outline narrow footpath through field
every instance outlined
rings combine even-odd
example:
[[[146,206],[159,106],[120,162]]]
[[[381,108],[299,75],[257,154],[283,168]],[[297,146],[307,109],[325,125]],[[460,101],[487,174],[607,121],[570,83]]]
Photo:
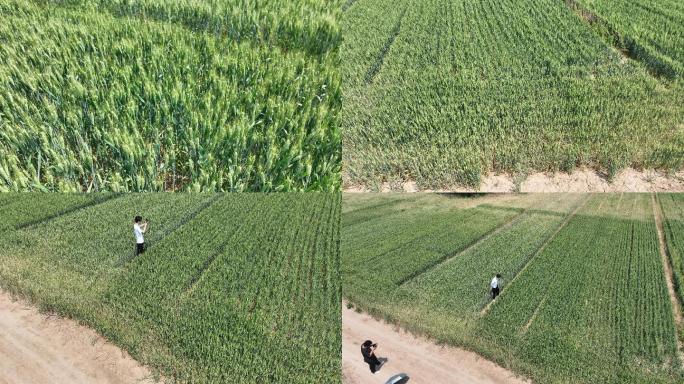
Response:
[[[80,325],[72,320],[40,313],[37,309],[22,301],[14,301],[7,292],[0,291],[0,384],[48,384],[59,384],[63,383],[78,384],[105,384],[154,383],[148,370],[130,357],[126,352],[108,342],[93,330]]]
[[[481,357],[475,353],[457,348],[437,345],[426,339],[414,336],[391,325],[377,320],[366,314],[357,312],[353,309],[348,309],[345,302],[343,308],[343,346],[342,350],[343,382],[347,384],[383,384],[391,377],[399,373],[408,374],[410,384],[433,383],[466,384],[529,383],[517,377],[515,374]],[[366,338],[378,343],[378,357],[389,359],[379,372],[372,374],[361,357],[360,345]]]

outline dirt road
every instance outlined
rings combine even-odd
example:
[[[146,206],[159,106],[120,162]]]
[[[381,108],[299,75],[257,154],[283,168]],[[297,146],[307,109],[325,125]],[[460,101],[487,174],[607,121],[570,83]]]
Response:
[[[24,302],[12,300],[7,293],[0,291],[0,384],[40,384],[44,383],[59,384],[63,383],[80,384],[105,384],[154,383],[150,378],[150,372],[139,364],[123,351],[105,340],[94,331],[71,320],[41,314],[33,307]]]
[[[428,383],[433,384],[505,384],[530,383],[516,377],[513,373],[471,352],[456,348],[439,346],[425,339],[415,337],[388,324],[378,321],[363,313],[358,313],[352,309],[347,309],[345,304],[343,308],[343,372],[345,384],[383,384],[392,376],[399,373],[408,374],[410,384]],[[388,357],[388,361],[377,374],[370,373],[368,366],[361,358],[360,345],[366,338],[378,343],[378,357]]]

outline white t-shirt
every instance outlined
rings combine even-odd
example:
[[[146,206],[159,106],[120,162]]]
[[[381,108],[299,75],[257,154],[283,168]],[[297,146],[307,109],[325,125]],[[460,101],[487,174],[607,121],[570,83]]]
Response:
[[[491,288],[497,288],[499,282],[497,277],[494,277],[491,282],[490,284]]]
[[[143,244],[144,242],[144,238],[143,233],[140,227],[136,222],[134,225],[134,234],[136,239],[136,243],[139,244]]]

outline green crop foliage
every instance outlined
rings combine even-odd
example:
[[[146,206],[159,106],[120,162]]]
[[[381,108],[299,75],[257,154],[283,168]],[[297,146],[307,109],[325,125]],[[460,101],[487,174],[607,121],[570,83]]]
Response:
[[[343,157],[345,183],[374,187],[380,182],[414,181],[422,188],[452,187],[456,185],[478,186],[483,175],[496,172],[571,171],[579,167],[589,167],[613,176],[625,167],[681,170],[684,134],[681,128],[684,121],[684,88],[680,77],[659,76],[638,54],[626,57],[605,37],[599,24],[586,22],[568,3],[554,0],[495,0],[421,1],[358,0],[346,9],[343,18],[344,41],[341,52],[344,97],[342,129],[344,134]],[[636,24],[630,14],[621,16],[622,23],[655,34],[671,48],[673,58],[680,49],[682,9],[678,4],[665,12],[639,10]],[[635,7],[645,1],[593,1],[615,8]],[[648,1],[666,9],[675,0]],[[670,17],[666,25],[650,21],[651,12],[658,20]],[[682,63],[672,58],[673,66]]]
[[[338,0],[315,1],[181,0],[92,0],[32,1],[2,0],[0,4],[0,58],[0,191],[337,191],[340,185],[341,139],[338,122],[341,100],[338,52],[341,38],[338,20]]]
[[[664,218],[664,228],[665,236],[668,248],[668,254],[672,267],[674,277],[673,282],[681,305],[684,305],[684,195],[678,194],[659,194],[658,197],[662,210]],[[681,329],[682,336],[684,339],[684,329]]]
[[[609,39],[618,47],[626,52],[630,56],[642,62],[656,76],[681,79],[684,75],[684,7],[680,1],[674,0],[659,0],[655,1],[641,0],[576,0],[579,9],[585,11],[585,15],[591,23],[607,30]]]
[[[341,244],[343,297],[361,309],[440,342],[468,348],[539,383],[680,383],[684,378],[684,369],[677,350],[677,331],[659,248],[652,196],[647,194],[600,195],[560,194],[463,196],[421,194],[404,197],[388,196],[385,202],[364,196],[344,195],[354,208],[342,215],[366,219],[343,227]],[[676,229],[677,211],[664,204],[678,205],[682,197],[674,195],[658,195],[667,217],[673,217],[671,227]],[[503,275],[501,295],[492,303],[489,294],[489,281],[497,272]],[[367,211],[379,210],[383,215],[371,216]]]
[[[32,224],[47,220],[65,213],[97,202],[106,199],[116,197],[113,195],[96,195],[72,194],[51,194],[47,193],[39,195],[27,193],[22,194],[0,194],[0,209],[3,213],[0,225],[0,233],[6,231],[28,226]],[[40,195],[40,199],[35,197]]]
[[[271,194],[119,194],[118,195],[18,229],[5,231],[0,238],[0,287],[31,299],[43,308],[78,320],[92,327],[170,382],[186,383],[285,383],[339,382],[341,337],[340,320],[339,235],[340,195],[305,193]],[[147,252],[133,258],[132,217],[139,213],[150,220],[150,230],[146,236]],[[79,195],[33,194],[35,201],[55,195],[71,200],[100,194]],[[31,206],[20,194],[12,194],[18,205]],[[2,216],[14,214],[10,204],[0,206]]]

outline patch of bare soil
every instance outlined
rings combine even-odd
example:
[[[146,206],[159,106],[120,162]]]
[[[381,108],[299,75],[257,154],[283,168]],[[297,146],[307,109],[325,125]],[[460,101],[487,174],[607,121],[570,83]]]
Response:
[[[402,372],[408,375],[410,384],[430,383],[469,384],[506,384],[530,383],[515,376],[515,374],[472,352],[457,348],[437,345],[426,339],[414,336],[392,325],[376,320],[368,315],[349,309],[344,305],[343,310],[343,345],[342,352],[343,384],[384,384],[391,377]],[[378,373],[371,373],[360,352],[360,345],[366,338],[378,343],[377,356],[388,360]]]
[[[399,190],[405,192],[460,192],[464,193],[477,192],[495,193],[524,192],[534,193],[539,192],[575,192],[579,193],[596,192],[684,192],[684,171],[671,174],[654,170],[644,170],[626,169],[622,171],[610,181],[592,169],[581,169],[570,173],[532,173],[520,182],[516,176],[504,174],[498,175],[488,175],[484,177],[478,189],[468,188],[457,186],[435,190],[425,189],[421,190],[414,181],[404,182]],[[370,192],[371,190],[362,186],[352,185],[344,187],[344,192],[349,193]],[[384,192],[397,191],[388,182],[381,186],[380,191]]]
[[[63,383],[78,384],[112,384],[155,383],[149,370],[139,364],[124,351],[108,342],[93,330],[80,325],[74,321],[56,316],[41,314],[37,309],[22,301],[15,301],[7,293],[0,291],[0,384],[59,384]]]

